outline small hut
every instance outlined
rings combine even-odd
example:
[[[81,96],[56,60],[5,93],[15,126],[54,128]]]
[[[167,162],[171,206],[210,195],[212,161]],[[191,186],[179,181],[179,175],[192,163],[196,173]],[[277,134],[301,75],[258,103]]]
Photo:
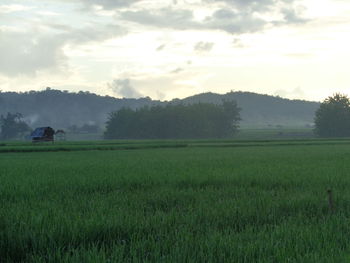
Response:
[[[31,134],[32,142],[47,142],[49,141],[54,142],[54,138],[55,130],[50,127],[38,127],[40,128],[36,128]]]

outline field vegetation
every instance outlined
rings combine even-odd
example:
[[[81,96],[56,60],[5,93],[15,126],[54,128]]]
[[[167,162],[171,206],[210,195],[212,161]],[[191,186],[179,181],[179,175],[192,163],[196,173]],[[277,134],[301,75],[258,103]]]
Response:
[[[36,145],[16,142],[7,142],[0,145],[0,248],[1,262],[334,262],[347,262],[350,258],[350,161],[350,139],[301,139],[297,140],[196,140],[168,141],[120,141],[78,142]],[[334,211],[329,210],[327,189],[333,189]]]

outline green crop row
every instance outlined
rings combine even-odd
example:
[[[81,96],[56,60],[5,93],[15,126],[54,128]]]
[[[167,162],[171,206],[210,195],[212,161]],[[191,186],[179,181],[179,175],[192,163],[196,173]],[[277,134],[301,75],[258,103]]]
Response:
[[[277,140],[232,140],[225,139],[205,140],[137,140],[133,141],[127,140],[112,140],[88,142],[83,141],[81,142],[67,142],[45,143],[36,143],[12,142],[2,143],[0,146],[0,153],[23,152],[48,152],[71,151],[86,151],[93,150],[97,151],[116,150],[147,149],[164,148],[201,147],[209,148],[207,147],[253,147],[270,146],[317,145],[343,145],[350,144],[350,139],[345,138],[341,139],[303,139],[295,140],[297,139]]]

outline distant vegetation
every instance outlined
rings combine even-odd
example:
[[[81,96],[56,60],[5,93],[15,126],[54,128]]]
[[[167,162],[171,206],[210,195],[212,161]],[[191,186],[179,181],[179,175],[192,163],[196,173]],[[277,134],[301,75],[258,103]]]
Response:
[[[31,129],[30,128],[23,120],[22,114],[18,113],[8,113],[5,115],[0,115],[0,139],[4,140],[13,139],[18,137],[26,133],[29,133]]]
[[[316,113],[315,120],[315,131],[319,136],[328,137],[350,137],[350,102],[349,98],[345,95],[340,94],[336,94],[327,98],[320,106]]]
[[[301,128],[304,127],[311,128],[314,122],[315,113],[320,104],[318,102],[314,102],[299,100],[291,100],[279,97],[248,92],[236,91],[238,92],[231,92],[224,94],[206,93],[200,94],[183,99],[181,102],[188,103],[204,102],[207,103],[219,103],[223,100],[233,100],[237,102],[238,106],[242,109],[241,114],[242,119],[240,123],[242,128],[276,128],[297,127]]]
[[[0,114],[14,113],[18,112],[23,115],[23,120],[33,128],[43,126],[50,126],[56,129],[67,129],[75,125],[78,129],[86,125],[97,125],[100,129],[104,127],[109,113],[124,107],[129,107],[133,109],[147,105],[151,105],[152,101],[148,98],[136,99],[118,99],[113,97],[101,96],[87,92],[72,93],[67,91],[54,90],[49,88],[43,91],[33,91],[21,93],[9,92],[4,92],[0,93]]]
[[[32,128],[43,126],[50,126],[56,129],[74,129],[74,125],[78,130],[83,126],[85,131],[86,125],[94,125],[103,131],[110,112],[118,111],[123,108],[129,108],[133,110],[141,108],[145,106],[164,106],[168,104],[177,104],[210,103],[219,104],[224,100],[235,100],[241,109],[241,119],[240,126],[243,128],[247,127],[251,128],[262,127],[268,128],[285,127],[303,127],[312,126],[315,113],[320,103],[297,100],[290,100],[277,97],[246,92],[231,92],[223,95],[212,93],[206,93],[200,94],[183,99],[175,99],[169,102],[164,102],[153,100],[149,98],[131,99],[121,99],[105,96],[101,96],[87,92],[72,93],[67,91],[61,91],[47,88],[45,91],[31,91],[22,93],[8,92],[0,92],[0,114],[6,115],[8,111],[12,113],[20,112],[23,116],[23,120]]]
[[[136,110],[124,109],[111,113],[106,127],[105,138],[110,139],[172,139],[177,138],[181,139],[188,138],[224,138],[231,137],[237,130],[240,118],[239,109],[235,101],[224,101],[220,104],[203,103],[187,104],[169,104],[164,107],[160,106],[145,107]]]

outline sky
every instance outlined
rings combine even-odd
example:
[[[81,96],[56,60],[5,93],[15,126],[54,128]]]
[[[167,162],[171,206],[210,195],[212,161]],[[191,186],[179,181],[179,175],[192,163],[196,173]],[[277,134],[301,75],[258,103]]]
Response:
[[[350,0],[345,0],[0,0],[0,90],[22,92],[33,90],[42,90],[47,87],[74,92],[85,91],[108,96],[132,98],[148,97],[159,100],[169,100],[206,92],[225,93],[232,91],[247,91],[293,99],[320,101],[337,92],[350,95]]]

